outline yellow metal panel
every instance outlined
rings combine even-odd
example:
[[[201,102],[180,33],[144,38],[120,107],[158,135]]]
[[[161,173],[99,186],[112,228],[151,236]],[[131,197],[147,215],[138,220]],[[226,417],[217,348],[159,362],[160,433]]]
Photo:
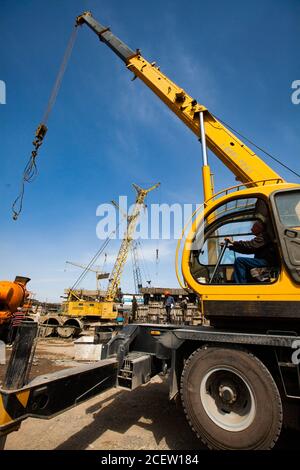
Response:
[[[27,404],[29,398],[30,392],[29,390],[25,390],[25,391],[20,392],[16,394],[17,397],[19,401],[23,406],[24,408],[28,405]]]
[[[86,316],[95,317],[105,320],[110,319],[108,320],[115,319],[117,315],[117,312],[113,310],[114,303],[109,301],[98,302],[84,301],[76,302],[78,301],[71,301],[66,304],[66,308],[65,313],[67,316],[76,317],[82,317]]]
[[[9,416],[4,407],[2,396],[0,394],[0,427],[13,421],[11,417]]]
[[[113,302],[101,302],[101,317],[104,319],[115,319],[117,315],[117,312],[113,310],[113,306],[114,306]]]

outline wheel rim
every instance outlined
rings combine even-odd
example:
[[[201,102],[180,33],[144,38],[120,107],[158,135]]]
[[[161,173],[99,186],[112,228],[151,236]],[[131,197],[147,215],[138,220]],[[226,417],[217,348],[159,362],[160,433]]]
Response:
[[[256,414],[256,405],[253,392],[246,378],[233,368],[225,367],[220,367],[209,370],[203,378],[200,385],[200,395],[202,404],[205,411],[209,417],[216,425],[225,430],[233,432],[238,432],[247,429],[253,421]]]

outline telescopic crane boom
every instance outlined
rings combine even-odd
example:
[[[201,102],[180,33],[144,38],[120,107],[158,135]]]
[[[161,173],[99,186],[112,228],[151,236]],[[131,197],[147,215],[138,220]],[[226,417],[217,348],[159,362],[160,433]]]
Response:
[[[260,158],[243,142],[211,114],[206,107],[200,104],[161,72],[155,64],[147,61],[141,54],[139,50],[134,51],[118,38],[107,28],[94,19],[90,12],[86,12],[77,17],[76,24],[80,25],[85,24],[90,27],[107,46],[125,63],[127,68],[137,77],[141,79],[179,118],[186,125],[194,132],[199,139],[205,140],[208,147],[233,173],[238,180],[251,186],[256,186],[262,181],[283,180],[280,176]],[[203,154],[203,180],[205,200],[209,199],[212,195],[209,166],[207,161],[206,152]]]

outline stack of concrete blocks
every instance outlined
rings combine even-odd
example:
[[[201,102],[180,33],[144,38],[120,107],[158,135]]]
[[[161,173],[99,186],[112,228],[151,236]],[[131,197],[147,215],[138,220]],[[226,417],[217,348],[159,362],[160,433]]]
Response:
[[[197,305],[192,304],[191,303],[189,308],[188,306],[188,310],[190,310],[190,315],[191,321],[190,319],[190,324],[195,326],[203,324],[202,323],[202,317],[201,312],[198,307]]]
[[[200,325],[202,320],[201,314],[197,306],[192,303],[188,303],[187,308],[185,315],[185,319],[182,309],[177,305],[171,311],[171,315],[172,323],[176,325]]]
[[[94,344],[94,336],[83,336],[74,341],[74,359],[78,361],[95,361],[100,360],[101,356],[102,344]]]
[[[181,325],[185,322],[188,315],[188,309],[186,312],[186,317],[184,320],[184,316],[181,308],[175,308],[174,312],[174,316],[173,323],[177,325]]]
[[[147,305],[138,307],[137,317],[137,321],[141,323],[165,324],[167,320],[165,308],[162,302],[153,302]],[[171,311],[171,320],[173,324],[178,325],[186,324],[189,325],[200,325],[202,321],[201,313],[196,305],[192,303],[188,303],[187,308],[186,314],[186,318],[184,320],[182,310],[177,303]]]
[[[153,323],[155,324],[160,323],[161,310],[161,306],[160,302],[153,302],[148,305],[149,309],[148,316],[148,319],[149,323]]]
[[[142,323],[147,323],[148,321],[148,317],[149,309],[147,305],[140,305],[138,306],[137,317],[137,322]]]

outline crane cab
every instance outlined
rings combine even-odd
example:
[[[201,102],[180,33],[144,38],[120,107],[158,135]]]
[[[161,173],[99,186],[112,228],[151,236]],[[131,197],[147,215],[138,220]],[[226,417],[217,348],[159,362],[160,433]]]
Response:
[[[300,321],[300,186],[280,182],[272,184],[264,184],[246,189],[236,186],[234,192],[228,189],[212,197],[194,221],[190,232],[185,242],[182,258],[182,272],[187,285],[200,295],[204,316],[214,325],[230,324],[239,328],[250,324],[256,329],[268,330],[272,319],[272,327],[285,328],[289,325],[296,328]],[[273,261],[260,269],[249,269],[247,273],[247,281],[238,284],[234,274],[239,256],[253,258],[253,255],[237,253],[221,245],[225,237],[230,237],[234,240],[247,240],[254,238],[251,229],[255,221],[262,221],[270,241],[270,248],[273,252]]]

